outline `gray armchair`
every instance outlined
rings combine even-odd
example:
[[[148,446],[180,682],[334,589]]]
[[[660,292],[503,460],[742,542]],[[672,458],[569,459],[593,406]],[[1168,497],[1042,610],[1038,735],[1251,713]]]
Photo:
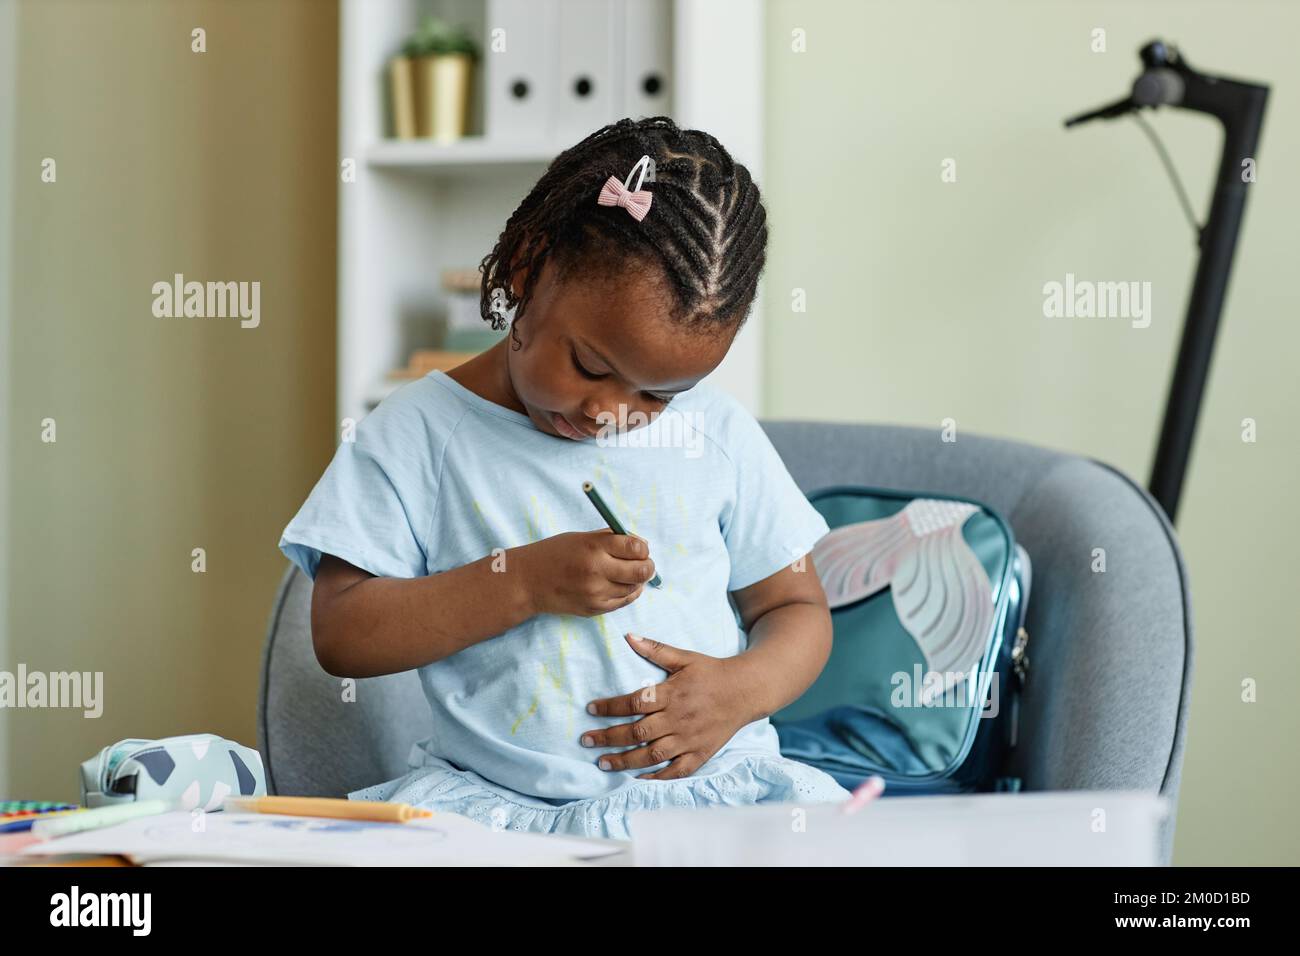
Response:
[[[1019,743],[1005,772],[1022,778],[1025,790],[1118,789],[1156,791],[1168,799],[1172,810],[1161,832],[1161,859],[1170,863],[1194,658],[1188,577],[1174,532],[1154,499],[1119,470],[1098,461],[1016,442],[966,434],[953,443],[940,442],[937,431],[895,426],[764,420],[763,427],[804,492],[831,485],[854,484],[969,496],[1000,510],[1033,560],[1033,580],[1028,615],[1030,669],[1020,719]],[[317,665],[310,637],[310,581],[290,565],[276,597],[265,644],[258,712],[258,739],[271,793],[334,796],[407,773],[410,746],[427,735],[428,710],[415,672],[357,681],[356,702],[340,707],[340,684]],[[1106,549],[1106,572],[1093,573],[1093,548]]]

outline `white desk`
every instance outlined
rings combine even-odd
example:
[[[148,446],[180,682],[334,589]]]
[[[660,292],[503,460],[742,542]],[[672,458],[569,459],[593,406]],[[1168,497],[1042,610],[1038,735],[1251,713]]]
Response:
[[[1167,801],[1156,793],[1115,791],[1062,791],[1050,792],[977,794],[956,796],[900,796],[879,798],[853,815],[843,815],[839,804],[786,804],[698,809],[673,808],[629,816],[629,829],[633,838],[632,858],[638,866],[728,865],[733,866],[934,866],[999,865],[1026,866],[1157,866],[1159,826],[1167,812]]]
[[[841,804],[786,803],[740,807],[676,808],[637,812],[628,817],[632,841],[599,840],[565,836],[532,835],[517,846],[468,844],[494,865],[653,866],[946,866],[985,865],[1044,866],[1157,866],[1159,827],[1167,811],[1167,801],[1155,793],[1114,791],[1064,791],[943,796],[881,797],[851,816],[843,813]],[[425,865],[458,861],[437,841],[425,849],[396,830],[372,834],[340,834],[321,841],[315,829],[332,829],[324,819],[305,819],[293,830],[269,823],[267,817],[252,817],[264,830],[251,839],[234,839],[237,830],[225,814],[213,816],[209,836],[228,835],[214,844],[207,835],[190,832],[190,814],[181,811],[136,820],[54,841],[63,852],[116,853],[133,849],[160,857],[154,864],[203,865],[206,859],[239,862],[291,861],[309,855],[318,865],[361,860],[380,864]],[[556,844],[590,843],[619,852],[586,859],[559,859],[541,844],[554,838]],[[451,815],[411,825],[420,829],[477,832],[481,825]],[[353,849],[345,841],[364,840]]]

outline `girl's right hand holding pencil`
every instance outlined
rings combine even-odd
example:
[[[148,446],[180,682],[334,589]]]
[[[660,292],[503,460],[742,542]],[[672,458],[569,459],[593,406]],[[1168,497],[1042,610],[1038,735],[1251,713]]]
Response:
[[[564,533],[506,550],[503,566],[496,552],[457,568],[413,578],[377,576],[324,551],[313,583],[311,619],[312,639],[318,661],[328,674],[343,677],[370,677],[410,670],[450,657],[465,648],[497,636],[542,613],[591,617],[621,608],[635,601],[656,572],[645,539],[604,529]]]
[[[634,535],[617,534],[607,527],[596,531],[563,533],[521,547],[514,563],[522,572],[534,613],[569,614],[590,617],[615,610],[636,601],[655,572],[646,541]]]

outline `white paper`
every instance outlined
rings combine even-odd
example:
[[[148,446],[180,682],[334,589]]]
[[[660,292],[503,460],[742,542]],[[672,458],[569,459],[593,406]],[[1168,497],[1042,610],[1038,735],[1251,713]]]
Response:
[[[143,864],[173,861],[205,861],[262,864],[345,865],[561,865],[621,852],[627,844],[617,841],[594,841],[560,836],[496,831],[460,815],[443,813],[401,824],[313,817],[221,811],[195,816],[189,811],[173,811],[30,845],[19,851],[23,856],[71,853],[121,854]]]

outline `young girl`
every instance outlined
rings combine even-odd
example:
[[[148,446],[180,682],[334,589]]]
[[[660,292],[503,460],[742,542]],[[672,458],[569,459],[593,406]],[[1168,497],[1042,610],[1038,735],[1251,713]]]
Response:
[[[466,815],[497,828],[627,839],[627,815],[658,807],[844,800],[850,794],[825,772],[781,756],[769,715],[798,698],[826,665],[833,633],[824,595],[808,551],[830,529],[794,483],[760,426],[735,399],[701,379],[719,365],[750,309],[765,258],[765,212],[751,175],[711,136],[656,117],[607,125],[555,159],[515,212],[483,266],[481,313],[499,329],[514,308],[509,337],[451,372],[436,371],[392,394],[359,423],[284,533],[279,546],[313,580],[312,627],[316,657],[333,676],[365,677],[417,669],[433,716],[404,776],[348,794],[353,799],[397,801]],[[589,481],[629,534],[613,533],[583,491]]]

